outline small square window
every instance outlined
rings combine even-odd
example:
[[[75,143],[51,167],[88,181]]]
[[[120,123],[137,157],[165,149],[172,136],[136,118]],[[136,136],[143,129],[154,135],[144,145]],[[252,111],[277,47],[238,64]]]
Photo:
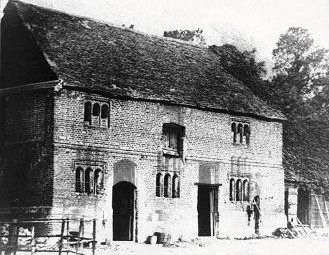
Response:
[[[182,156],[183,148],[183,140],[185,129],[183,126],[180,126],[176,124],[171,123],[167,123],[163,125],[163,145],[164,153],[167,154],[179,156]]]

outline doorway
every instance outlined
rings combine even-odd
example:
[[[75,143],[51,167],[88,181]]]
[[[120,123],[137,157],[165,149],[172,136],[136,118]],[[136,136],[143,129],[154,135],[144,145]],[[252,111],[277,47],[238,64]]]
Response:
[[[198,236],[211,236],[215,235],[216,223],[216,219],[218,207],[217,203],[218,199],[217,200],[218,194],[218,187],[207,185],[198,185],[198,201],[197,205],[198,215]]]
[[[300,187],[299,189],[298,187],[298,191],[297,210],[297,216],[301,223],[307,225],[309,224],[309,191],[304,187]]]
[[[120,182],[113,186],[112,209],[113,207],[113,241],[133,241],[134,237],[134,232],[135,226],[134,227],[135,204],[135,192],[136,188],[132,183],[126,182]]]

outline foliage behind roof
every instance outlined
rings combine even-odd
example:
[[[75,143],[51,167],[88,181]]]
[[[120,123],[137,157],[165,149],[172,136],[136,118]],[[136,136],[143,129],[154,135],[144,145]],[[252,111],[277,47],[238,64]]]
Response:
[[[225,71],[221,66],[219,56],[209,49],[177,41],[154,36],[145,35],[128,29],[124,29],[86,18],[70,15],[60,12],[16,1],[10,1],[4,14],[17,13],[27,29],[31,32],[34,39],[41,49],[49,65],[56,75],[70,85],[82,88],[102,91],[113,96],[123,97],[146,100],[152,100],[184,105],[195,107],[263,118],[270,120],[281,120],[286,119],[280,112],[271,108],[263,101],[254,95],[248,87]]]

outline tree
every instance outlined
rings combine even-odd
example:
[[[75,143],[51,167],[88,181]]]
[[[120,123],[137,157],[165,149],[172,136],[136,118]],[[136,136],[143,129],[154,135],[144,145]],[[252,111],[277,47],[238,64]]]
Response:
[[[287,119],[283,124],[283,154],[284,158],[283,163],[285,168],[286,174],[292,173],[299,178],[309,180],[318,184],[316,186],[323,188],[328,196],[329,194],[329,163],[328,159],[329,147],[329,135],[327,127],[329,124],[328,112],[329,100],[329,76],[327,76],[329,67],[328,59],[329,51],[326,49],[320,49],[314,46],[314,41],[308,31],[308,30],[299,27],[295,28],[289,28],[288,31],[280,36],[277,46],[273,51],[274,69],[274,76],[271,84],[269,96],[270,101],[285,113]]]
[[[195,30],[180,30],[164,31],[164,37],[170,37],[172,38],[181,40],[195,43],[200,45],[203,46],[206,44],[204,36],[202,34],[203,32],[204,31],[199,28]]]
[[[221,66],[229,73],[236,78],[241,81],[252,90],[254,94],[264,99],[266,99],[268,88],[268,82],[263,79],[266,74],[265,61],[259,61],[261,62],[256,61],[256,49],[252,49],[251,51],[246,51],[240,52],[235,46],[227,44],[220,46],[213,45],[208,48],[220,56]]]
[[[273,51],[274,69],[273,67],[274,75],[272,83],[272,97],[284,113],[289,114],[293,109],[297,110],[305,106],[309,99],[322,90],[323,84],[322,79],[327,76],[329,65],[329,51],[326,49],[320,49],[314,45],[314,41],[306,28],[294,27],[290,27],[288,31],[280,36],[277,46]]]

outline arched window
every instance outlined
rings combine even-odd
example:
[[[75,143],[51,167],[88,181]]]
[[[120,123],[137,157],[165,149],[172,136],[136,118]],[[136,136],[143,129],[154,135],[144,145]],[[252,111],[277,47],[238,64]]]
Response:
[[[241,201],[242,199],[242,184],[241,179],[238,179],[236,183],[236,201]]]
[[[230,181],[230,201],[234,201],[235,199],[235,182],[234,178],[231,178]]]
[[[241,123],[238,124],[237,132],[239,135],[239,143],[243,143],[243,127]]]
[[[157,197],[161,197],[163,192],[162,189],[163,184],[162,181],[163,181],[162,178],[162,174],[160,173],[159,172],[156,176],[156,195]]]
[[[237,129],[236,124],[234,121],[231,125],[231,130],[233,134],[233,143],[236,143],[237,141],[236,137],[237,139]]]
[[[80,167],[79,166],[76,170],[75,175],[75,191],[80,193],[83,192],[83,169]]]
[[[103,174],[101,170],[99,169],[97,169],[94,174],[94,188],[95,194],[99,194],[100,192],[103,188]]]
[[[244,127],[243,134],[245,137],[246,144],[249,145],[250,139],[250,129],[249,125],[245,124]]]
[[[180,194],[179,193],[179,177],[175,174],[173,178],[172,189],[172,197],[174,198],[178,198]]]
[[[92,112],[92,123],[95,127],[96,126],[100,125],[100,105],[98,103],[94,103],[93,105]]]
[[[108,127],[109,123],[109,108],[107,104],[103,104],[101,108],[101,126],[104,127]]]
[[[164,197],[170,197],[171,193],[170,195],[171,187],[171,176],[168,174],[166,174],[164,178]]]
[[[243,201],[249,201],[249,184],[248,180],[244,180],[243,183]]]
[[[89,101],[85,103],[84,110],[84,120],[85,124],[91,125],[91,101],[90,103]]]
[[[90,168],[86,169],[85,174],[85,192],[88,194],[92,193],[93,189],[92,188],[92,170],[93,169]]]
[[[102,119],[107,118],[108,118],[108,115],[109,109],[107,104],[103,104],[101,110],[101,117]]]
[[[93,113],[92,111],[93,116],[99,116],[100,112],[100,105],[97,103],[96,102],[93,106]]]

